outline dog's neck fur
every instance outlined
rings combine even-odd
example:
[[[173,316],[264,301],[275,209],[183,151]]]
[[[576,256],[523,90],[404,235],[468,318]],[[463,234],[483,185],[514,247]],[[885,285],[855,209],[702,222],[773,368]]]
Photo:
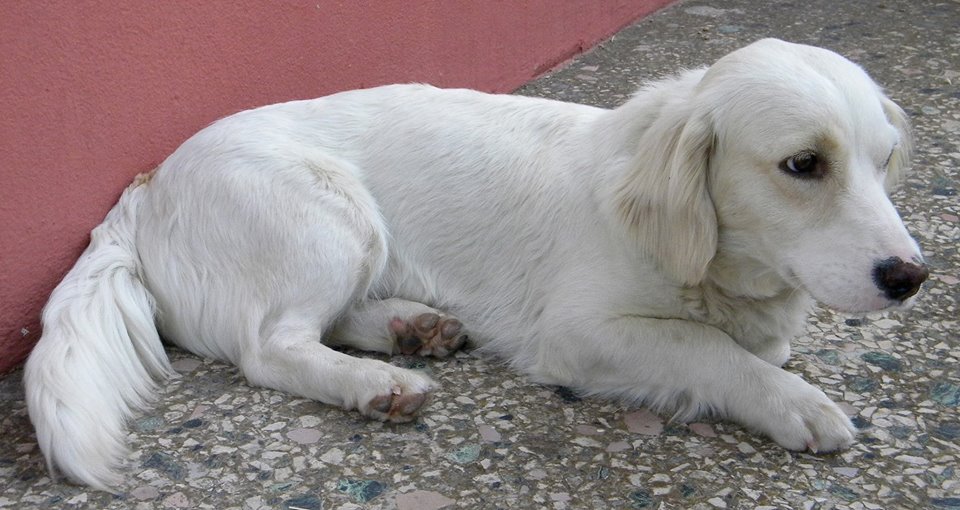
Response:
[[[760,261],[746,253],[738,253],[734,250],[728,249],[721,233],[720,248],[711,262],[706,276],[700,284],[685,288],[683,292],[684,301],[691,319],[715,326],[728,334],[743,347],[762,359],[778,366],[786,362],[790,353],[789,342],[803,331],[805,320],[814,303],[809,293],[785,280]]]

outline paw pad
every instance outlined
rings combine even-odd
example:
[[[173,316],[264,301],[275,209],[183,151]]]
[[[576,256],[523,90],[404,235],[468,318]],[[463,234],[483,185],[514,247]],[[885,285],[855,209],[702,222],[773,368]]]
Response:
[[[427,401],[429,393],[404,393],[399,386],[394,386],[389,394],[379,395],[370,400],[368,407],[368,414],[376,418],[382,419],[386,421],[397,422],[408,422],[413,420],[417,412]]]
[[[423,313],[410,320],[405,320],[398,318],[391,319],[390,328],[397,340],[397,347],[402,354],[441,357],[446,356],[462,347],[467,339],[467,335],[463,333],[462,323],[455,318],[434,313]]]

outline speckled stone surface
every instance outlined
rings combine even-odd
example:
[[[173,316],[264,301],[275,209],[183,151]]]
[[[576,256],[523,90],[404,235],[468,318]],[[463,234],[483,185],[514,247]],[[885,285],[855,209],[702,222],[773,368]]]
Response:
[[[819,386],[847,409],[861,431],[856,444],[846,452],[819,456],[791,453],[735,425],[708,419],[694,424],[669,423],[649,411],[578,397],[565,390],[533,384],[494,362],[463,353],[442,361],[397,357],[391,362],[428,371],[443,385],[416,423],[391,426],[273,391],[246,386],[235,368],[175,350],[169,351],[180,376],[165,387],[155,408],[131,422],[127,482],[115,496],[51,480],[45,471],[25,410],[19,372],[0,382],[0,509],[97,508],[331,509],[644,508],[960,509],[960,400],[958,298],[960,294],[960,202],[956,169],[960,156],[960,5],[957,1],[773,1],[720,0],[680,2],[632,26],[562,70],[528,85],[518,93],[610,106],[620,104],[644,79],[707,63],[759,37],[772,36],[829,47],[862,64],[910,114],[917,138],[916,168],[894,198],[907,224],[923,246],[933,273],[916,308],[905,313],[852,318],[820,309],[810,320],[787,368]]]

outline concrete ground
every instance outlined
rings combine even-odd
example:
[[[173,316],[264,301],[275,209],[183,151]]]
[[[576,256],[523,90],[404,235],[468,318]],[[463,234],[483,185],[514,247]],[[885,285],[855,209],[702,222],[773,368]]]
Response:
[[[170,349],[179,377],[166,386],[155,408],[131,422],[129,472],[118,496],[50,480],[44,468],[25,410],[19,372],[0,381],[0,508],[287,508],[318,509],[381,508],[411,510],[446,508],[804,508],[960,509],[960,459],[958,299],[960,295],[960,203],[956,168],[960,153],[960,3],[953,1],[801,1],[693,0],[678,3],[630,27],[560,71],[528,85],[517,93],[609,106],[621,103],[644,80],[705,63],[758,38],[772,36],[832,48],[862,64],[910,114],[918,141],[914,171],[894,198],[908,226],[923,246],[933,273],[917,306],[904,314],[855,317],[819,310],[812,316],[787,369],[818,385],[848,409],[861,432],[854,447],[832,456],[791,453],[733,424],[708,419],[692,424],[669,423],[643,409],[630,409],[614,403],[578,398],[566,390],[533,384],[494,362],[463,353],[442,361],[397,357],[391,362],[428,371],[443,385],[416,423],[392,426],[276,392],[246,386],[235,368]]]

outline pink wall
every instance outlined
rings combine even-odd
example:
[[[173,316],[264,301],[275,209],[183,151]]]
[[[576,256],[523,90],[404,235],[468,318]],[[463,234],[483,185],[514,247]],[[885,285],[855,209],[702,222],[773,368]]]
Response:
[[[253,106],[394,82],[426,82],[441,86],[507,92],[572,57],[637,18],[667,4],[670,0],[437,1],[423,0],[262,0],[198,1],[32,0],[0,3],[0,301],[0,374],[19,363],[39,336],[39,313],[50,291],[86,245],[90,229],[98,224],[134,174],[153,168],[191,133],[223,115]]]

